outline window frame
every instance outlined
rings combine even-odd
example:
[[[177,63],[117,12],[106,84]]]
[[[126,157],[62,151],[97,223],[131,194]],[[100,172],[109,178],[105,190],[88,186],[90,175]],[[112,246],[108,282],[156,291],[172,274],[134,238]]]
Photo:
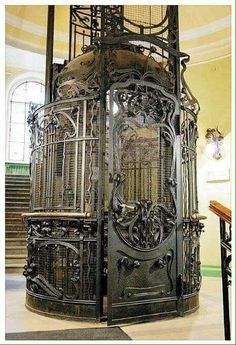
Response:
[[[5,140],[6,138],[5,146],[6,144],[5,156],[5,160],[7,163],[24,164],[29,164],[29,160],[14,160],[10,159],[10,139],[11,119],[11,115],[12,99],[14,91],[22,84],[26,82],[32,82],[41,83],[45,88],[45,84],[44,79],[42,74],[38,73],[33,74],[31,73],[24,73],[26,74],[21,74],[14,78],[10,83],[6,91],[6,124],[6,133]],[[25,127],[24,129],[24,142],[25,140]]]

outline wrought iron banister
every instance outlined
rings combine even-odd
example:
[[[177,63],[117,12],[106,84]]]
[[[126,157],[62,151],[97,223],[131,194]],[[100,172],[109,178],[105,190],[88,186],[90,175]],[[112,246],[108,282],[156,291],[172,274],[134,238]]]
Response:
[[[221,262],[222,282],[223,302],[224,322],[224,326],[225,340],[231,340],[230,331],[230,318],[229,297],[229,293],[228,288],[231,284],[231,266],[230,268],[231,260],[231,210],[216,201],[210,201],[209,209],[220,218],[220,230],[221,252]],[[226,227],[226,223],[229,225]]]

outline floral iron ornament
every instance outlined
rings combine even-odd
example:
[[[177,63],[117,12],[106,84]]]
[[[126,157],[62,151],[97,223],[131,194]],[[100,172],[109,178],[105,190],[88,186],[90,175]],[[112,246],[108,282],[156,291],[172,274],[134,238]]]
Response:
[[[142,249],[147,250],[156,248],[172,230],[175,225],[176,216],[167,209],[164,205],[156,204],[151,200],[136,201],[127,203],[119,196],[119,191],[124,180],[118,173],[114,178],[114,183],[116,186],[113,193],[113,212],[115,225],[119,233],[125,240],[127,242],[138,249]]]

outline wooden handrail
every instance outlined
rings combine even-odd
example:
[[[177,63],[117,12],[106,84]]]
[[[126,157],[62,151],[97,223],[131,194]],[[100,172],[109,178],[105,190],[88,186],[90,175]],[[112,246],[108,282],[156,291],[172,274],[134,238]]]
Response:
[[[32,218],[39,218],[43,217],[43,218],[47,217],[56,218],[62,217],[75,218],[89,218],[95,215],[90,212],[86,212],[82,213],[78,212],[33,212],[31,213],[22,213],[22,215],[21,215],[23,219]]]
[[[220,202],[214,201],[210,201],[210,204],[209,209],[215,214],[223,220],[229,224],[231,224],[231,210],[219,203]]]

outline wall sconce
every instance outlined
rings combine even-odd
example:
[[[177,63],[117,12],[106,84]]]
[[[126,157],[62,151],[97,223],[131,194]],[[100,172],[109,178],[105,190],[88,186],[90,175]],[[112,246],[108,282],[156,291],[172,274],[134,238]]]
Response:
[[[208,155],[209,155],[218,160],[222,157],[221,153],[221,149],[222,141],[224,138],[222,134],[218,129],[218,127],[216,128],[209,128],[206,130],[206,134],[205,137],[207,141],[206,151]]]

